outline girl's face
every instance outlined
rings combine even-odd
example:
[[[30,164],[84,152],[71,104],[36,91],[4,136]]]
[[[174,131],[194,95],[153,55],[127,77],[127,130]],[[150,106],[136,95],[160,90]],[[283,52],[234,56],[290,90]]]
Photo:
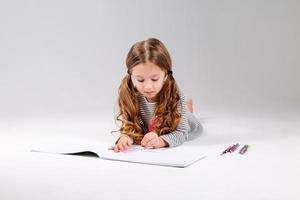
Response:
[[[157,95],[160,91],[164,83],[165,76],[165,72],[160,68],[156,65],[152,63],[142,63],[132,68],[132,80],[133,84],[139,92],[145,96],[149,102],[155,102],[156,100]]]

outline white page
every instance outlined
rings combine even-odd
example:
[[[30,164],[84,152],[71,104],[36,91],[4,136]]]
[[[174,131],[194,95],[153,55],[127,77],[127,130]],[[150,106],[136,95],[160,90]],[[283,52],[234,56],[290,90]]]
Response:
[[[99,158],[107,160],[130,162],[157,165],[177,167],[186,167],[201,159],[205,157],[203,153],[199,152],[197,148],[190,148],[187,146],[181,146],[173,148],[147,149],[137,145],[134,145],[124,152],[115,152],[108,149],[111,145],[97,142],[80,141],[72,142],[68,141],[65,145],[63,142],[53,144],[49,144],[35,148],[30,149],[37,152],[51,153],[79,155],[88,155],[83,152],[92,152],[98,155]]]
[[[176,147],[177,148],[147,149],[136,145],[131,147],[127,151],[123,152],[115,152],[111,150],[101,149],[95,151],[99,156],[100,158],[104,159],[122,161],[140,163],[158,165],[178,167],[186,167],[190,165],[199,160],[204,158],[203,154],[192,150],[192,149]]]

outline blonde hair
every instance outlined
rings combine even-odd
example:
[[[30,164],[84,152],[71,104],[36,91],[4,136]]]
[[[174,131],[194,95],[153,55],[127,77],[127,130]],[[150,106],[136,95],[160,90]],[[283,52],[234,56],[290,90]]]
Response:
[[[154,114],[159,117],[156,126],[154,130],[159,136],[174,131],[180,122],[181,116],[180,112],[178,110],[180,103],[180,98],[178,86],[172,74],[172,63],[170,55],[163,43],[157,39],[152,38],[135,43],[129,50],[126,61],[127,69],[127,74],[123,79],[119,88],[119,97],[118,101],[119,107],[119,113],[116,120],[121,122],[120,132],[133,138],[133,139],[136,144],[140,144],[141,141],[147,129],[142,121],[139,109],[138,93],[131,80],[131,75],[132,68],[139,64],[149,62],[155,64],[168,74],[168,76],[161,90],[158,94],[157,102],[157,106]]]

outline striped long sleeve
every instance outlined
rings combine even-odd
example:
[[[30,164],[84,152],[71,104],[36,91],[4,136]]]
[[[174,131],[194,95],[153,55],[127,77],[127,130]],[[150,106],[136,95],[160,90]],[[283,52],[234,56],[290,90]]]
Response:
[[[193,139],[199,136],[202,130],[202,127],[198,119],[187,109],[185,97],[183,93],[181,91],[180,96],[181,104],[180,109],[179,107],[182,116],[179,124],[175,131],[169,133],[161,136],[161,138],[165,140],[169,145],[169,147],[174,147],[180,145],[186,141],[192,140]],[[146,98],[142,95],[139,95],[140,111],[141,117],[143,121],[144,124],[149,125],[149,122],[152,117],[156,107],[156,103],[152,103],[148,102]]]

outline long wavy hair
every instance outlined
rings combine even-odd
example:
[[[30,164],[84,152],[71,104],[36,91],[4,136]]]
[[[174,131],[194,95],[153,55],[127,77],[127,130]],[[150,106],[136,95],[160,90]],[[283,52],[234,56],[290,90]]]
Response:
[[[148,129],[142,121],[139,106],[138,95],[141,95],[134,86],[131,79],[132,68],[139,64],[151,62],[161,68],[166,73],[167,77],[162,88],[157,97],[156,107],[154,115],[159,116],[154,130],[159,136],[165,134],[169,133],[175,130],[180,122],[181,116],[179,111],[180,105],[180,98],[178,86],[172,74],[172,63],[170,55],[163,43],[157,39],[153,38],[149,38],[149,39],[137,42],[129,50],[126,61],[127,69],[127,74],[123,79],[119,88],[119,96],[118,100],[119,110],[116,120],[121,122],[120,133],[125,134],[133,138],[135,144],[139,144],[146,133]]]

